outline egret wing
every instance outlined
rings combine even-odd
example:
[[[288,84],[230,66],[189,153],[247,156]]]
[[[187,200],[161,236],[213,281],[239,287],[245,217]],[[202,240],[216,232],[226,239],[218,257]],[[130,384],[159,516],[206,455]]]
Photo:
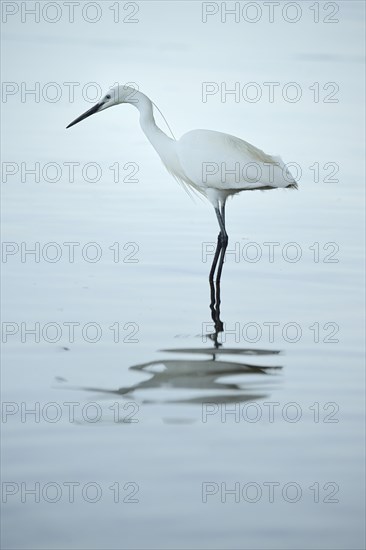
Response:
[[[208,130],[194,130],[186,134],[179,140],[177,149],[180,163],[187,178],[198,186],[205,188],[212,188],[224,190],[243,190],[295,186],[296,182],[288,170],[280,157],[269,155],[247,142],[232,135]]]

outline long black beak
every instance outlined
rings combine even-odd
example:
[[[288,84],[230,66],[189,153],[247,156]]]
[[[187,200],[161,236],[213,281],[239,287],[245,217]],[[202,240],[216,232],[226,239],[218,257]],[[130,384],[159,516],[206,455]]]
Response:
[[[66,128],[69,128],[74,125],[88,117],[92,115],[93,114],[97,113],[104,103],[105,102],[99,102],[90,109],[85,112],[68,125]]]

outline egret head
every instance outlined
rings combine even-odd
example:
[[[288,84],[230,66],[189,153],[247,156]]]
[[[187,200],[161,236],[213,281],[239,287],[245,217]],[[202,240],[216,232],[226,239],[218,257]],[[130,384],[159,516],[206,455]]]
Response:
[[[109,90],[101,99],[100,101],[69,124],[67,127],[68,128],[74,125],[95,113],[102,111],[108,108],[121,103],[129,103],[136,104],[138,100],[137,99],[136,94],[138,93],[136,89],[125,85],[116,85]]]

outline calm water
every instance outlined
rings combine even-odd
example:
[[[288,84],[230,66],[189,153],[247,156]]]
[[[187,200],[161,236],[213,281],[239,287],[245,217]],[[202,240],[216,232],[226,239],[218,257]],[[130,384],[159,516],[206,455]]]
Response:
[[[3,154],[8,177],[3,176],[3,324],[2,412],[3,548],[212,549],[364,549],[364,465],[363,181],[362,3],[339,2],[338,24],[313,23],[314,13],[304,1],[300,20],[294,25],[279,17],[269,24],[264,14],[257,23],[221,21],[217,15],[202,24],[200,3],[140,2],[136,24],[112,24],[105,2],[100,22],[93,25],[77,18],[69,24],[64,13],[58,24],[22,22],[15,16],[3,25],[4,80],[20,86],[3,104],[3,130],[9,135]],[[140,130],[134,108],[120,106],[65,132],[65,125],[90,106],[79,91],[89,82],[98,82],[103,90],[116,81],[135,82],[157,102],[178,136],[195,127],[218,129],[237,135],[300,166],[299,192],[243,193],[228,203],[227,222],[230,241],[222,279],[219,350],[208,335],[214,332],[208,274],[218,227],[210,204],[190,200],[166,172]],[[232,86],[255,81],[264,95],[258,102],[219,100],[223,82]],[[296,102],[266,99],[264,82],[299,83],[303,96]],[[58,101],[21,99],[21,85],[56,83],[63,93]],[[203,82],[216,83],[220,92],[202,102]],[[65,95],[65,82],[77,82],[73,103]],[[24,170],[39,162],[39,182]],[[98,163],[99,181],[91,182],[95,172],[86,163]],[[70,161],[76,163],[73,181],[69,176]],[[338,102],[323,102],[331,91]],[[320,18],[330,15],[320,2]],[[319,102],[313,96],[319,81]]]

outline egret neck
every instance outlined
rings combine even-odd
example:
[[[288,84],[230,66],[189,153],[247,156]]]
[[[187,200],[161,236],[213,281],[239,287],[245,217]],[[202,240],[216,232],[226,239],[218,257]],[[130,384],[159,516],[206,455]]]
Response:
[[[169,161],[173,161],[172,156],[175,157],[174,146],[177,141],[169,137],[158,127],[155,121],[153,113],[153,105],[151,100],[144,94],[136,90],[130,100],[126,98],[125,102],[135,106],[139,110],[140,116],[140,125],[144,133],[161,158],[164,164],[169,166]]]

